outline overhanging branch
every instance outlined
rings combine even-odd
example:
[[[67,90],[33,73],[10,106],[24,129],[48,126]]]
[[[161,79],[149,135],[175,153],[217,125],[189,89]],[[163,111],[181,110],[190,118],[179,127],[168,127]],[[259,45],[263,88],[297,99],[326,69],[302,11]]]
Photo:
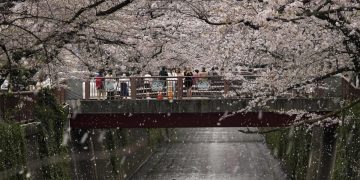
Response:
[[[96,13],[96,16],[105,16],[113,13],[121,9],[131,3],[134,0],[126,0],[122,2],[104,11],[100,11]]]

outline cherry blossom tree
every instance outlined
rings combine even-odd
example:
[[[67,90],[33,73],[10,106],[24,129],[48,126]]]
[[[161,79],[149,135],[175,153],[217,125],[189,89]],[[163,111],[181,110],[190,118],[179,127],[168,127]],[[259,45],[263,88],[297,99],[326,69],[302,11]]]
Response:
[[[90,72],[103,67],[116,68],[120,66],[133,67],[144,70],[154,70],[162,65],[175,66],[207,67],[216,66],[228,69],[238,66],[268,68],[263,77],[257,79],[257,86],[250,86],[239,90],[253,92],[256,97],[269,97],[282,94],[291,89],[315,83],[336,74],[348,71],[359,73],[360,40],[359,23],[359,12],[360,6],[358,1],[325,0],[307,1],[282,0],[274,1],[237,1],[233,0],[211,1],[187,0],[188,1],[134,0],[113,1],[109,0],[80,0],[72,1],[12,1],[1,3],[0,36],[0,58],[4,76],[14,68],[31,68],[44,70],[55,77],[65,76],[74,71]],[[237,75],[228,78],[242,79]]]

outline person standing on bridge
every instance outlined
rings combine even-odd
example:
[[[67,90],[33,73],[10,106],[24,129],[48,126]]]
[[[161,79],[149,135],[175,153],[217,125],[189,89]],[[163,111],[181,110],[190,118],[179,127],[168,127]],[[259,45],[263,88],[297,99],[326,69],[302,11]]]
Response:
[[[105,95],[106,91],[105,93],[104,84],[104,71],[102,70],[101,69],[98,73],[98,74],[95,79],[95,83],[97,91],[98,96],[98,100],[102,99]]]
[[[120,86],[120,96],[123,98],[127,98],[125,97],[129,96],[129,92],[128,89],[129,85],[129,81],[130,81],[126,74],[124,73],[120,79],[119,78]]]
[[[151,87],[152,78],[150,77],[152,76],[151,71],[149,71],[143,76],[145,77],[144,80],[144,87],[146,92],[150,92],[149,91]]]
[[[186,69],[184,73],[185,79],[185,87],[187,91],[187,97],[191,97],[192,95],[191,89],[192,89],[193,82],[192,77],[193,79],[193,73],[192,73],[190,68],[189,67],[187,68]]]
[[[199,80],[200,80],[200,76],[199,71],[198,69],[195,69],[193,75],[192,80],[192,84],[196,85],[195,86],[195,89],[198,88],[196,87]]]
[[[217,76],[218,74],[215,70],[215,69],[213,66],[209,72],[208,71],[208,76]]]
[[[170,71],[169,75],[171,78],[166,79],[169,81],[167,87],[168,94],[171,93],[172,93],[172,95],[176,94],[174,93],[176,89],[176,85],[177,79],[178,74],[176,72],[176,68],[172,68],[171,73]]]
[[[163,84],[164,90],[165,88],[167,83],[166,82],[166,76],[168,76],[168,71],[167,73],[166,68],[167,67],[163,66],[161,71],[159,72],[159,76],[164,76],[158,79],[160,79],[160,80]]]
[[[105,81],[105,89],[107,93],[107,99],[111,99],[111,100],[115,98],[115,92],[114,94],[115,88],[115,84],[116,82],[114,78],[113,80],[112,70],[110,70],[105,77],[106,78]]]
[[[149,71],[143,76],[145,77],[144,80],[144,87],[146,95],[147,100],[148,99],[150,98],[151,86],[152,80],[151,75],[152,77],[151,71]]]
[[[208,76],[208,72],[207,72],[205,67],[202,67],[202,70],[199,74],[201,78],[199,79],[202,81],[206,80],[207,78],[206,77]]]

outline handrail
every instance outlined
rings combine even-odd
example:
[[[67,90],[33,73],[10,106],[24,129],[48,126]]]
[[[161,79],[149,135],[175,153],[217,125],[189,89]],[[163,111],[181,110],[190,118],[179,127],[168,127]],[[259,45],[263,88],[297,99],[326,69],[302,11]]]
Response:
[[[118,77],[93,77],[90,79],[97,79],[95,78],[104,79],[122,79],[137,78],[180,78],[193,77],[195,76],[120,76]],[[197,76],[200,77],[226,77],[224,76]]]
[[[200,78],[210,78],[215,77],[219,78],[224,78],[227,76],[212,76],[206,75],[208,76],[126,76],[110,77],[91,77],[90,79],[121,79],[138,78],[183,78],[190,77],[195,78],[193,77]],[[239,75],[242,77],[269,77],[271,76],[255,75]]]
[[[65,94],[72,96],[77,96],[73,98],[82,99],[94,99],[98,96],[99,90],[95,88],[96,83],[95,79],[102,78],[102,84],[109,83],[105,80],[109,79],[116,80],[109,82],[114,84],[115,97],[136,99],[148,97],[156,98],[159,93],[159,91],[153,89],[153,87],[148,84],[163,82],[174,84],[170,91],[175,97],[180,99],[187,96],[186,92],[187,90],[185,80],[190,76],[128,76],[122,77],[94,77],[83,81],[82,91],[79,91],[79,87],[72,89],[71,87],[66,90]],[[225,79],[225,76],[198,76],[192,77],[193,82],[192,87],[192,97],[205,97],[226,98],[229,94],[233,94],[230,96],[237,96],[246,97],[251,96],[251,92],[245,91],[247,90],[241,87],[248,81],[251,83],[259,77],[265,77],[267,76],[255,75],[240,75],[246,79]],[[310,92],[312,96],[322,96],[343,97],[347,94],[356,95],[355,92],[359,92],[360,90],[351,84],[351,86],[342,88],[343,95],[336,96],[337,91],[330,94],[325,90],[316,88]],[[199,81],[207,81],[209,88],[198,89],[196,79]],[[284,96],[289,96],[293,95],[298,96],[306,96],[307,92],[302,93],[302,91],[297,90],[295,91],[289,91],[289,94]],[[36,91],[23,91],[19,92],[12,92],[13,95],[20,94],[36,94]],[[162,91],[162,96],[168,96],[168,88],[164,84],[164,88]],[[122,95],[118,95],[122,88],[127,88],[128,90]],[[342,76],[338,76],[345,80],[343,86],[347,86],[344,84],[349,84],[348,79]],[[126,83],[125,87],[121,87],[121,83]],[[344,90],[348,88],[357,90]],[[109,94],[108,90],[103,94]],[[58,97],[63,98],[66,96],[64,95]],[[1,94],[9,94],[7,93],[0,93]]]
[[[167,89],[166,84],[173,84],[173,86],[170,93],[174,94],[176,98],[180,99],[183,97],[188,96],[186,92],[188,88],[186,88],[186,79],[190,76],[130,76],[126,77],[96,77],[106,80],[101,83],[107,83],[106,79],[113,79],[117,80],[112,82],[116,84],[115,92],[119,87],[119,83],[126,83],[125,88],[127,88],[128,93],[120,98],[128,98],[135,99],[149,97],[153,98],[157,98],[156,94],[161,94],[167,96],[169,93]],[[266,77],[268,76],[254,75],[243,75],[244,79],[226,79],[225,76],[192,76],[192,81],[191,85],[192,97],[204,97],[227,98],[231,94],[237,96],[246,97],[251,96],[250,92],[239,92],[243,94],[239,94],[238,90],[241,90],[244,82],[245,84],[247,77],[249,81],[251,81],[260,77]],[[95,87],[95,78],[85,81],[85,99],[95,99],[99,92]],[[152,89],[149,84],[154,82],[158,83],[163,81],[165,83],[162,91]],[[311,97],[318,95],[322,95],[329,96],[322,90],[316,91],[311,94],[307,94]],[[296,91],[296,92],[291,90],[289,95],[302,96],[306,94]],[[204,82],[205,80],[205,84],[201,84],[198,86],[197,82]],[[203,88],[207,83],[208,87]],[[148,83],[147,87],[144,86]]]

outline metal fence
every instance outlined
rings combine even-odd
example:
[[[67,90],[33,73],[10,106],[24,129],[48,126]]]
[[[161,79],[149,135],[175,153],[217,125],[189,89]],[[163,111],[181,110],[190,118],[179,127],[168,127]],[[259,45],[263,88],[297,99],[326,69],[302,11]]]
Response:
[[[245,76],[238,80],[228,80],[221,76],[193,77],[190,78],[185,76],[169,77],[158,76],[146,77],[123,77],[115,78],[101,77],[93,78],[87,81],[82,82],[82,99],[89,99],[151,99],[155,98],[162,99],[176,99],[197,98],[223,98],[227,97],[244,98],[250,98],[254,96],[253,91],[262,91],[262,89],[269,92],[276,91],[276,87],[266,86],[266,83],[261,85],[256,80],[263,78],[262,81],[267,81],[271,84],[271,79],[267,80],[266,77],[260,76]],[[341,77],[333,77],[335,78],[325,80],[314,85],[311,89],[299,88],[295,88],[287,92],[283,92],[282,97],[300,97],[304,98],[323,97],[343,97],[346,92],[344,89],[348,89],[351,88],[347,86],[348,82],[343,81]],[[253,88],[248,88],[251,87],[256,87],[259,89]]]
[[[83,82],[83,98],[86,99],[128,99],[126,98],[136,99],[157,98],[180,99],[188,97],[208,97],[210,98],[221,97],[229,91],[229,88],[226,80],[222,76],[201,77],[191,78],[183,76],[171,77],[154,76],[150,77],[131,77],[109,78],[99,77]]]

